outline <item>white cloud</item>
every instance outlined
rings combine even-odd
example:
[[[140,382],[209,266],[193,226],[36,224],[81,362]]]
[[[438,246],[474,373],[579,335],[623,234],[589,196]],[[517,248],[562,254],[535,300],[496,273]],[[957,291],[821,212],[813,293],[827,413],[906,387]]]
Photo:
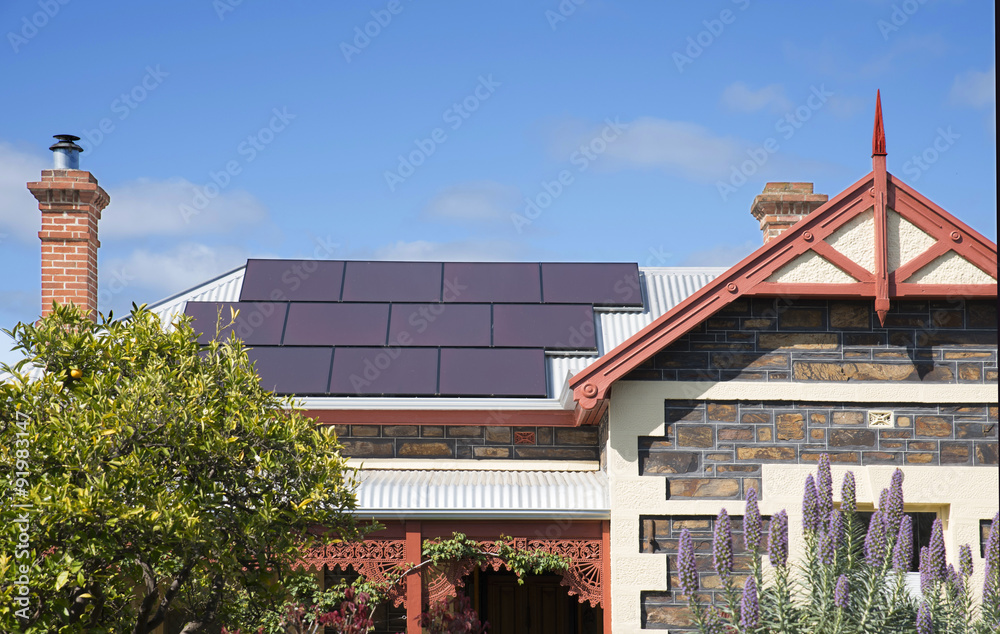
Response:
[[[793,106],[792,102],[786,96],[784,87],[779,84],[772,84],[753,91],[747,84],[738,81],[726,87],[722,95],[722,102],[730,110],[740,112],[755,112],[765,109],[775,113],[781,113],[789,111]]]
[[[611,168],[652,168],[675,172],[700,181],[710,181],[726,173],[740,155],[743,145],[736,139],[718,136],[703,126],[688,122],[642,117],[628,124],[618,138],[607,143],[605,152],[593,162],[599,166],[607,162]],[[602,126],[590,130],[588,134],[580,136],[570,150],[599,137],[606,127]]]
[[[102,264],[99,281],[99,297],[100,309],[119,308],[141,299],[139,289],[159,294],[153,300],[194,287],[228,271],[243,265],[254,254],[241,247],[231,246],[212,246],[196,243],[186,242],[162,252],[145,249],[137,249],[124,258],[111,258]]]
[[[237,189],[226,189],[210,199],[197,197],[206,195],[204,185],[198,186],[183,178],[157,180],[142,178],[106,188],[111,198],[110,206],[103,212],[99,231],[102,238],[131,238],[147,236],[188,237],[210,234],[226,234],[256,230],[268,222],[268,209],[250,193]],[[50,168],[50,163],[38,155],[18,150],[13,145],[0,141],[0,233],[8,233],[20,241],[35,242],[40,224],[37,202],[25,186],[26,182],[39,181],[41,170]],[[191,211],[186,219],[181,205],[186,205]]]
[[[956,105],[980,108],[995,106],[996,101],[995,66],[984,72],[970,70],[962,73],[955,78],[950,94],[950,101]]]
[[[210,234],[226,234],[253,228],[266,222],[268,218],[267,208],[251,194],[243,190],[224,190],[211,199],[205,197],[205,187],[196,185],[183,178],[160,180],[141,178],[109,189],[111,203],[102,216],[100,232],[102,236],[114,237],[163,236],[188,236]]]
[[[531,257],[522,245],[504,240],[487,240],[469,239],[449,242],[413,241],[400,241],[375,249],[375,259],[384,260],[417,261],[517,261]]]
[[[424,209],[424,216],[428,218],[447,221],[462,221],[485,222],[507,219],[522,197],[517,188],[490,181],[465,183],[444,189],[433,197]]]
[[[24,241],[37,241],[37,235],[40,225],[40,219],[36,200],[26,187],[26,183],[39,180],[41,170],[49,168],[48,164],[38,156],[17,150],[13,145],[0,141],[0,233],[9,233],[12,238]]]

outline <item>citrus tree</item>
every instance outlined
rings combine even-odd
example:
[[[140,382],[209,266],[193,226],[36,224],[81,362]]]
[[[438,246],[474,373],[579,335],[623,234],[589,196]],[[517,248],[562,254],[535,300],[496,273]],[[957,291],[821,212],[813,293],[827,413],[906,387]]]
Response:
[[[303,550],[315,539],[356,538],[360,532],[348,512],[354,508],[353,482],[335,437],[262,388],[241,343],[236,339],[200,346],[186,317],[168,329],[145,308],[135,308],[125,321],[102,317],[95,323],[72,306],[60,306],[37,324],[19,324],[9,333],[26,356],[0,384],[0,497],[4,516],[0,526],[0,631],[147,633],[168,619],[181,623],[183,633],[202,631],[213,623],[255,621],[254,612],[285,601],[282,581]]]

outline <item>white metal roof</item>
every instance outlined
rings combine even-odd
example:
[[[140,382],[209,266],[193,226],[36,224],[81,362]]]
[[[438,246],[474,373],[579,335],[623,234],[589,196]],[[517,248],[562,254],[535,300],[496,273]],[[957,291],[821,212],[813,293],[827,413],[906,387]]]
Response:
[[[611,516],[607,476],[601,471],[409,470],[359,470],[357,495],[359,516],[383,519],[402,518],[520,519],[539,518],[607,519]]]
[[[551,354],[547,356],[548,397],[559,400],[567,386],[567,378],[582,370],[602,355],[616,347],[728,269],[720,267],[699,268],[689,267],[640,267],[640,282],[644,309],[602,309],[597,310],[598,353],[594,355]],[[246,267],[241,267],[192,289],[151,305],[150,310],[157,314],[164,323],[170,324],[175,317],[184,312],[187,301],[204,301],[231,302],[239,300]],[[438,402],[457,399],[433,399]]]

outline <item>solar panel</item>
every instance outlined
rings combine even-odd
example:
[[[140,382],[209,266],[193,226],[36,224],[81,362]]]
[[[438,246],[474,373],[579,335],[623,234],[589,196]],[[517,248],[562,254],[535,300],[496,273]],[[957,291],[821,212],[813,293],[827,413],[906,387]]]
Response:
[[[391,345],[422,346],[489,346],[491,341],[491,323],[490,304],[403,304],[397,303],[392,305],[392,312],[389,330],[389,341]]]
[[[460,348],[442,348],[440,366],[440,395],[445,396],[509,396],[546,397],[545,363],[544,351],[539,349]]]
[[[339,301],[344,267],[344,263],[340,261],[294,260],[253,260],[248,260],[240,297],[241,301]]]
[[[535,263],[444,263],[444,276],[443,302],[486,302],[537,303],[541,301],[539,264]]]
[[[344,301],[425,302],[440,302],[442,281],[442,264],[423,262],[355,262],[346,262],[346,268],[342,298]]]
[[[192,325],[195,331],[200,334],[197,342],[205,344],[213,340],[218,326],[229,324],[231,317],[231,310],[238,310],[239,314],[233,325],[221,329],[218,339],[223,340],[229,337],[230,332],[235,332],[237,337],[249,345],[276,345],[280,343],[288,304],[265,302],[187,302],[185,312],[193,318]]]
[[[361,303],[291,303],[289,309],[287,324],[283,341],[284,345],[385,345],[389,313],[389,304]]]
[[[493,321],[494,325],[493,344],[499,347],[540,347],[548,349],[596,349],[597,343],[593,309],[590,305],[568,304],[550,304],[542,305],[520,304],[496,304],[494,308]]]
[[[437,390],[438,348],[360,348],[337,348],[334,359],[329,391],[332,395],[351,396],[376,395],[419,396],[434,396]]]
[[[602,306],[642,306],[642,300],[639,288],[638,265],[633,263],[542,263],[543,302],[548,303],[586,303]]]
[[[326,393],[333,349],[328,347],[270,347],[259,346],[248,349],[248,358],[256,363],[255,367],[261,379],[261,387],[281,394],[295,394],[299,395],[322,394]]]

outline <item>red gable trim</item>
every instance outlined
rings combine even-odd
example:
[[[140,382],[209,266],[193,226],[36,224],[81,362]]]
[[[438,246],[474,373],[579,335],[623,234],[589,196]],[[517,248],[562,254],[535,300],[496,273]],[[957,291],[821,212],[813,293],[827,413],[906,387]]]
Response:
[[[785,296],[820,298],[873,298],[877,304],[876,309],[887,310],[889,298],[997,297],[997,284],[945,285],[907,283],[906,279],[935,258],[949,251],[954,251],[994,277],[997,270],[997,249],[996,245],[879,167],[884,157],[877,154],[874,161],[876,169],[800,221],[777,238],[772,240],[665,314],[570,379],[570,385],[580,408],[588,411],[576,413],[578,422],[594,423],[596,411],[603,411],[610,386],[660,350],[670,345],[728,304],[742,296]],[[881,208],[876,221],[876,273],[872,274],[835,251],[823,241],[858,214],[873,208]],[[887,271],[887,252],[886,219],[888,207],[938,240],[931,251],[893,272]],[[783,284],[766,281],[780,268],[811,249],[858,280],[848,284]]]

